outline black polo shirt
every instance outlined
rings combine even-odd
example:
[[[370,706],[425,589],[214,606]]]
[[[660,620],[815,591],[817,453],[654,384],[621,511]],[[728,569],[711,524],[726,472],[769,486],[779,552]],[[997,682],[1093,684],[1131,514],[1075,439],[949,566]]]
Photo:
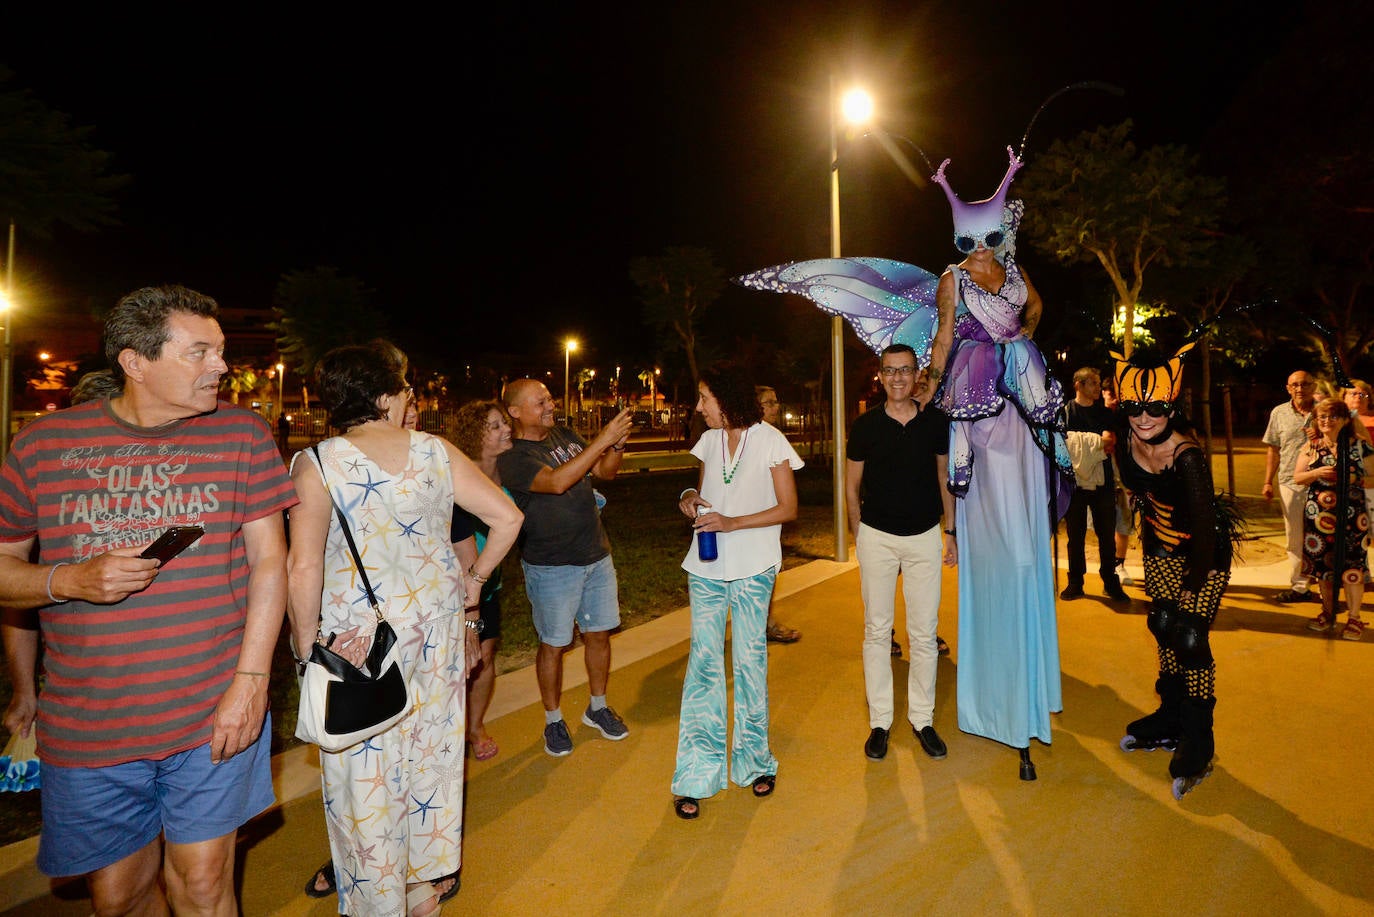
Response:
[[[903,536],[923,533],[939,523],[943,510],[936,465],[948,452],[949,418],[935,406],[927,407],[904,425],[889,416],[882,404],[860,415],[852,426],[847,443],[847,458],[864,464],[860,490],[860,520],[864,524],[889,534]]]

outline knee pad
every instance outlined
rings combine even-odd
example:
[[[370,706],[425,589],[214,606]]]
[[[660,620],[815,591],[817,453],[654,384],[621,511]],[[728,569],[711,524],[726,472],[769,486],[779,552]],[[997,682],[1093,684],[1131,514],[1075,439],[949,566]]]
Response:
[[[1150,603],[1147,618],[1147,627],[1154,636],[1161,647],[1167,646],[1170,631],[1178,617],[1178,605],[1176,601],[1168,600],[1155,600]]]
[[[1168,645],[1175,655],[1181,667],[1185,669],[1196,669],[1207,668],[1214,662],[1208,638],[1208,628],[1205,623],[1189,620],[1190,616],[1180,616],[1171,626],[1168,636]]]

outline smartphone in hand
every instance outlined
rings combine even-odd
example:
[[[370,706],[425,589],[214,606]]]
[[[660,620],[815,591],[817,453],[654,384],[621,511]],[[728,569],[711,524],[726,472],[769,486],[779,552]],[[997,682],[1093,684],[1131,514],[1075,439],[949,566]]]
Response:
[[[204,528],[198,524],[187,526],[171,526],[154,542],[147,547],[139,556],[146,559],[156,559],[165,564],[169,560],[176,556],[200,538],[204,533]]]

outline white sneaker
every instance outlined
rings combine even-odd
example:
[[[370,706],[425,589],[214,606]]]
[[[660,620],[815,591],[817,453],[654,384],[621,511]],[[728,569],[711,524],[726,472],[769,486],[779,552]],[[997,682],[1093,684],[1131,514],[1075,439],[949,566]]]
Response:
[[[1135,582],[1126,569],[1123,562],[1118,562],[1115,569],[1119,580],[1122,585],[1135,585]]]

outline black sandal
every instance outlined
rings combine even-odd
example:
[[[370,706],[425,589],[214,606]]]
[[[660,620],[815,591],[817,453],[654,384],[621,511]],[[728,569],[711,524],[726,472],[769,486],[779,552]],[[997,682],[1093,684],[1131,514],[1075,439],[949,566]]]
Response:
[[[445,892],[437,893],[437,903],[442,904],[452,898],[459,892],[461,884],[460,871],[456,871],[437,880],[432,880],[431,884],[434,884],[437,892],[437,884],[452,879],[454,884]]]
[[[324,898],[337,893],[336,879],[332,858],[323,864],[311,877],[305,885],[304,890],[307,896],[314,898]],[[322,890],[318,888],[317,884],[322,878],[326,883],[326,887]]]
[[[684,796],[675,798],[673,806],[675,813],[679,818],[686,820],[696,819],[699,815],[701,810],[699,799],[691,797]],[[691,807],[691,811],[688,811],[688,807]]]
[[[758,778],[753,782],[752,788],[753,793],[756,798],[763,798],[771,795],[774,791],[776,780],[776,775],[765,775]]]

